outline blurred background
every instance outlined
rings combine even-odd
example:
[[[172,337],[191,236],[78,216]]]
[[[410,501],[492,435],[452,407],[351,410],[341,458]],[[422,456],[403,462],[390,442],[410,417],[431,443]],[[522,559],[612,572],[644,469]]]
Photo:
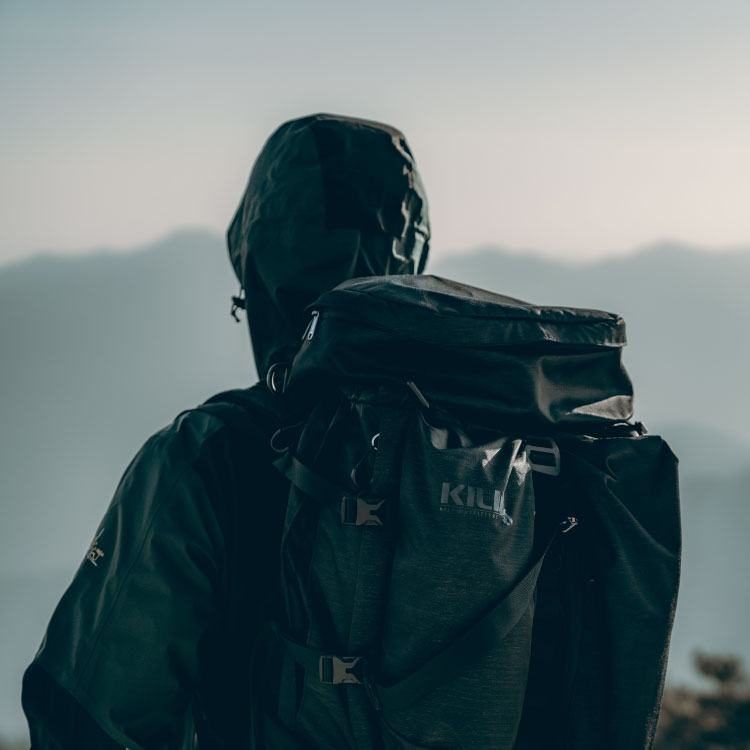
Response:
[[[620,5],[589,0],[457,3],[383,0],[378,4],[235,1],[107,4],[80,0],[70,4],[0,0],[0,640],[0,745],[25,741],[19,679],[37,648],[54,605],[80,562],[124,468],[148,435],[216,391],[255,381],[247,330],[229,317],[230,296],[238,291],[222,240],[256,155],[274,128],[288,118],[325,110],[388,122],[404,130],[417,159],[430,200],[433,230],[431,271],[535,302],[604,308],[625,316],[630,342],[624,358],[636,386],[636,417],[667,438],[681,458],[684,538],[683,582],[674,635],[660,748],[749,747],[750,590],[748,586],[750,510],[749,350],[750,284],[750,96],[750,5],[741,0],[637,0]]]

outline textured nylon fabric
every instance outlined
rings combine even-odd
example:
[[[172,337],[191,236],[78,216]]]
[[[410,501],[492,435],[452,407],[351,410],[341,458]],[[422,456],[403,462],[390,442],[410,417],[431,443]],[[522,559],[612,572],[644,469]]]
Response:
[[[599,311],[539,307],[432,277],[366,279],[342,285],[311,306],[318,316],[291,368],[290,393],[323,392],[292,451],[321,482],[303,482],[292,488],[282,547],[284,634],[310,650],[302,662],[280,646],[276,662],[282,684],[270,718],[311,748],[470,748],[474,750],[577,750],[650,748],[658,714],[679,576],[680,535],[676,459],[660,437],[645,437],[622,421],[632,410],[632,387],[619,358],[625,331],[620,317]],[[363,685],[329,685],[319,679],[311,653],[364,658],[363,674],[378,685],[398,684],[448,648],[521,579],[542,543],[566,516],[578,523],[555,542],[544,562],[535,598],[512,629],[502,631],[464,671],[428,686],[408,705],[377,710]],[[390,511],[384,526],[341,525],[342,494],[385,500]],[[557,441],[560,463],[537,467],[544,439]],[[337,488],[326,502],[326,487]]]
[[[376,715],[361,685],[322,685],[315,670],[277,662],[287,683],[277,710],[299,742],[319,748],[462,748],[592,750],[596,748],[649,748],[653,742],[679,577],[680,535],[676,461],[661,437],[556,436],[562,452],[560,477],[533,474],[516,438],[477,444],[454,426],[431,427],[418,412],[407,416],[398,452],[395,528],[341,527],[338,497],[326,505],[292,492],[299,506],[284,543],[284,583],[290,615],[286,626],[295,639],[325,654],[366,655],[373,679],[385,685],[410,674],[469,625],[526,570],[535,540],[546,539],[561,513],[575,516],[579,525],[558,539],[545,561],[536,599],[515,628],[456,679],[434,685],[415,704]],[[333,448],[305,458],[344,486],[345,472],[338,473]],[[494,509],[478,508],[478,486],[502,488],[504,520]],[[353,408],[338,407],[330,424],[330,441],[341,427],[342,415],[380,410],[366,401]],[[307,558],[298,557],[294,524],[299,542],[304,541]],[[443,493],[441,477],[446,476],[453,495]],[[473,508],[469,506],[469,486],[475,487]],[[366,429],[358,449],[367,452]],[[363,421],[371,425],[378,418],[370,413]],[[370,619],[356,614],[370,609]]]
[[[466,629],[523,577],[531,560],[534,541],[534,500],[529,465],[519,439],[502,438],[476,446],[468,435],[452,427],[428,425],[409,396],[391,394],[385,405],[383,392],[361,392],[316,408],[296,446],[299,458],[344,492],[389,502],[385,526],[356,527],[341,524],[341,492],[324,502],[292,487],[282,547],[282,581],[285,635],[324,654],[365,655],[374,679],[385,684],[404,677]],[[321,684],[316,669],[299,670],[281,658],[276,667],[283,673],[278,704],[272,717],[310,747],[331,748],[432,747],[511,748],[520,716],[529,663],[532,603],[503,642],[494,645],[450,684],[438,686],[407,709],[376,715],[362,686]],[[351,482],[351,467],[371,457],[373,482],[360,492]],[[471,714],[467,709],[488,703],[498,710]],[[371,436],[379,432],[378,451],[372,454]]]
[[[341,493],[332,497],[324,504],[292,487],[281,548],[283,608],[282,630],[296,642],[315,647],[331,654],[359,654],[366,650],[378,632],[390,557],[392,527],[370,527],[371,534],[362,534],[363,527],[341,525]],[[278,714],[287,727],[314,747],[370,747],[379,735],[378,724],[363,690],[339,690],[320,683],[316,672],[298,672],[293,665],[283,664]],[[299,459],[315,469],[325,465],[324,475],[335,486],[352,495],[359,494],[351,479],[351,469],[372,453],[371,439],[381,427],[372,405],[365,400],[353,403],[346,399],[323,399],[312,414],[296,448]]]
[[[429,426],[420,416],[407,428],[398,511],[399,535],[394,554],[382,641],[382,681],[387,685],[410,673],[474,622],[524,574],[531,560],[534,537],[534,494],[530,468],[519,439],[500,438],[486,444],[472,445],[468,437],[444,427]],[[417,745],[440,746],[450,737],[454,747],[483,748],[512,746],[522,705],[531,641],[532,612],[530,608],[502,643],[494,644],[477,665],[468,665],[462,676],[449,684],[439,685],[419,702],[388,717],[391,728]],[[484,706],[493,706],[491,711],[478,710]]]

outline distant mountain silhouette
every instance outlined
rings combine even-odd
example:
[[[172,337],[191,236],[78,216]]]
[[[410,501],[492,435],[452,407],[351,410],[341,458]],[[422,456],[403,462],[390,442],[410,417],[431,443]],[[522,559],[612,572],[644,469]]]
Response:
[[[42,256],[0,270],[0,351],[2,355],[0,401],[0,489],[4,512],[13,522],[0,525],[0,572],[72,564],[90,537],[123,469],[148,434],[171,421],[176,414],[224,388],[250,384],[255,381],[246,323],[236,324],[229,315],[231,295],[239,291],[221,239],[212,233],[179,233],[135,253],[99,253],[73,258]],[[35,553],[28,554],[32,538]]]
[[[43,632],[52,602],[81,559],[126,465],[144,440],[178,413],[222,389],[255,381],[246,323],[237,326],[229,316],[230,297],[238,291],[221,238],[211,232],[180,232],[134,252],[99,252],[77,257],[40,256],[0,268],[0,598],[0,632],[11,637],[0,640],[1,678],[10,690],[0,690],[0,700],[16,694],[21,672]],[[686,560],[684,584],[672,658],[673,676],[682,679],[691,673],[688,653],[692,648],[737,650],[749,658],[750,599],[736,583],[750,566],[745,534],[750,525],[750,428],[747,424],[750,349],[746,344],[750,322],[750,252],[715,255],[672,245],[652,248],[629,257],[575,266],[491,249],[433,263],[429,271],[538,303],[596,307],[618,312],[627,320],[630,343],[624,357],[637,389],[637,417],[667,436],[682,460]],[[16,715],[19,726],[0,726],[0,736],[17,734],[21,720],[17,708],[0,706],[0,721]]]
[[[737,654],[743,658],[746,666],[750,665],[750,591],[746,579],[750,566],[750,551],[747,540],[750,523],[750,464],[745,471],[732,475],[721,475],[681,478],[681,491],[683,530],[683,551],[682,580],[670,661],[671,679],[687,681],[691,673],[690,651],[699,649],[725,654]]]

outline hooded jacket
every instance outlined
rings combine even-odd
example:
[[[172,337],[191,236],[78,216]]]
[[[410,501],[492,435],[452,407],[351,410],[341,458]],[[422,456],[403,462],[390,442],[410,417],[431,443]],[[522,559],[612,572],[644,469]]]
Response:
[[[366,276],[423,272],[429,248],[429,222],[425,192],[413,158],[403,134],[392,127],[369,121],[318,114],[283,124],[269,139],[255,163],[243,198],[227,233],[227,243],[233,268],[247,296],[248,319],[258,373],[262,380],[272,364],[291,361],[305,326],[305,310],[319,295],[347,279]]]
[[[270,437],[282,418],[272,395],[261,382],[231,398],[250,405],[249,412],[233,404],[220,413],[204,406],[186,411],[145,443],[126,471],[74,579],[55,610],[39,650],[24,677],[22,701],[28,719],[33,750],[182,748],[190,746],[197,726],[201,748],[240,748],[249,744],[251,659],[254,639],[273,610],[277,593],[278,551],[286,493],[285,481],[271,466]],[[305,307],[324,291],[353,276],[422,271],[428,252],[429,224],[425,194],[407,141],[397,129],[368,121],[322,114],[291,121],[278,128],[261,151],[227,236],[230,259],[243,289],[257,370],[262,379],[272,365],[291,360],[305,326]]]

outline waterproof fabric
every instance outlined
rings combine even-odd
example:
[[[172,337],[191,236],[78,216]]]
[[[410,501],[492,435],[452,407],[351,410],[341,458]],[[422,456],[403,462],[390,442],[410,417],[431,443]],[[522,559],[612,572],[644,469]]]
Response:
[[[651,748],[657,723],[680,575],[681,538],[677,459],[660,436],[632,434],[597,438],[569,435],[557,436],[562,470],[559,477],[535,476],[538,491],[579,519],[579,526],[562,539],[546,560],[538,587],[531,666],[522,727],[515,750],[535,750],[540,747],[581,750]]]
[[[24,679],[23,702],[35,750],[192,747],[195,728],[203,749],[245,747],[250,741],[250,661],[256,633],[268,616],[278,587],[278,551],[287,486],[271,465],[274,456],[268,447],[269,436],[278,427],[274,401],[263,385],[224,396],[236,407],[213,403],[187,412],[147,441],[125,473],[88,554],[54,613],[43,643]],[[426,260],[429,231],[426,200],[408,145],[400,132],[386,125],[334,115],[315,115],[286,123],[271,137],[261,153],[228,236],[230,259],[244,286],[258,372],[262,374],[277,357],[291,357],[299,345],[304,323],[303,307],[322,292],[357,273],[400,273],[415,269]],[[185,710],[192,705],[195,722]]]
[[[344,283],[315,302],[307,338],[297,358],[288,383],[291,392],[342,377],[356,381],[404,382],[409,379],[431,394],[445,407],[472,412],[475,418],[508,425],[521,422],[525,428],[546,431],[599,421],[603,423],[628,419],[632,414],[632,385],[621,361],[621,351],[626,342],[625,325],[621,317],[604,311],[539,306],[433,276],[406,276],[402,277],[359,279]]]
[[[282,544],[282,613],[278,635],[267,636],[265,673],[281,676],[265,686],[266,732],[255,741],[258,748],[357,748],[361,750],[443,748],[482,750],[649,748],[654,738],[679,578],[680,533],[676,459],[663,440],[630,423],[632,388],[620,360],[625,325],[618,316],[599,311],[540,307],[434,277],[355,279],[316,300],[307,332],[288,379],[288,399],[313,399],[313,410],[277,465],[291,486]],[[460,356],[467,369],[435,366]],[[514,357],[524,362],[514,378],[508,377]]]
[[[253,168],[247,189],[226,236],[234,271],[246,292],[251,335],[259,377],[263,378],[273,363],[292,361],[305,320],[305,307],[322,293],[346,279],[363,276],[422,272],[427,257],[430,231],[426,195],[405,135],[388,125],[360,119],[320,114],[285,123],[270,137]]]
[[[283,481],[271,467],[273,454],[267,443],[279,420],[272,415],[276,400],[262,385],[245,393],[255,416],[244,415],[244,428],[203,407],[186,412],[147,441],[124,475],[88,553],[51,618],[44,641],[24,679],[23,701],[30,725],[33,748],[109,748],[111,744],[132,748],[182,748],[188,704],[195,705],[205,747],[241,747],[249,741],[249,684],[247,671],[254,635],[272,607],[278,588],[274,566],[267,563],[277,554],[284,503],[269,501],[287,491]],[[212,736],[228,744],[213,744]]]

